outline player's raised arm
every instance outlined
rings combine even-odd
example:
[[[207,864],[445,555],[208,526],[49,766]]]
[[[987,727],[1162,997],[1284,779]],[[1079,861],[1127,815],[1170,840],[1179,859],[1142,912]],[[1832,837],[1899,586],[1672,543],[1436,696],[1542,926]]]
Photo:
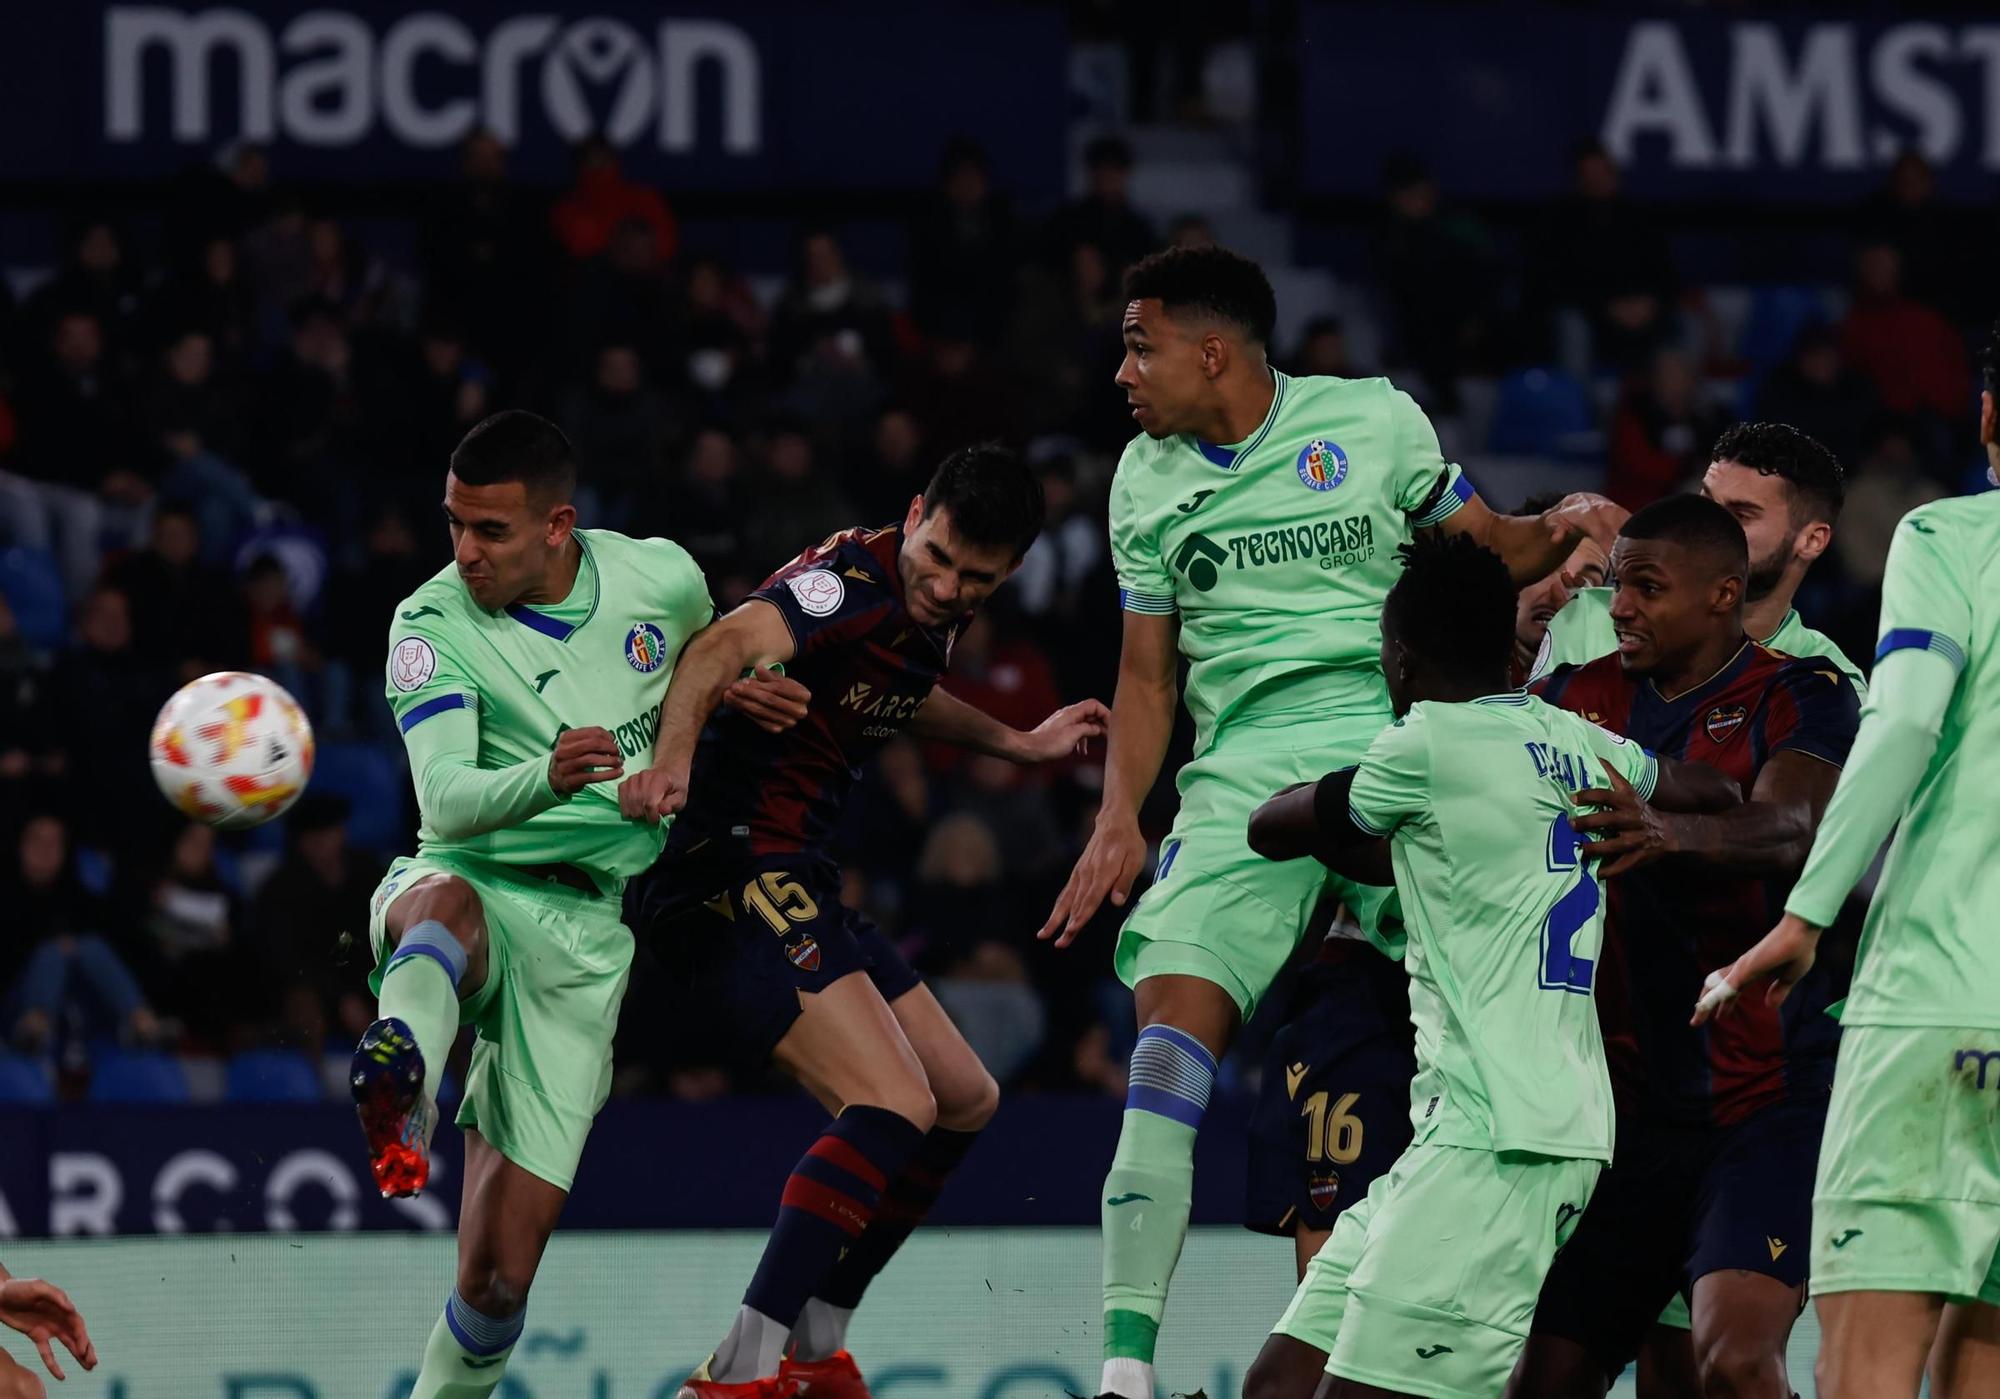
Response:
[[[1119,673],[1110,714],[1105,785],[1093,833],[1038,936],[1067,947],[1108,896],[1122,908],[1145,859],[1146,844],[1138,823],[1139,809],[1163,762],[1172,731],[1177,700],[1177,620],[1173,614],[1125,611]]]
[[[1023,764],[1056,761],[1081,748],[1089,739],[1103,735],[1108,725],[1111,713],[1099,700],[1086,700],[1058,709],[1032,731],[1016,730],[940,688],[934,688],[910,723],[913,735]]]
[[[619,791],[620,810],[630,819],[655,822],[678,811],[685,801],[696,743],[708,719],[731,685],[750,667],[792,660],[796,647],[792,629],[776,603],[755,596],[697,634],[681,654],[664,699],[652,766],[622,782]]]
[[[1629,511],[1604,497],[1590,493],[1572,493],[1538,516],[1497,515],[1476,494],[1438,526],[1447,533],[1465,533],[1503,558],[1516,581],[1524,583],[1544,578],[1561,566],[1574,549],[1579,538],[1589,536],[1609,551]]]
[[[1253,852],[1273,861],[1314,857],[1338,874],[1365,883],[1385,886],[1393,883],[1387,844],[1378,834],[1358,827],[1350,812],[1350,793],[1357,769],[1347,768],[1328,774],[1316,783],[1297,783],[1271,796],[1252,813],[1247,840]]]

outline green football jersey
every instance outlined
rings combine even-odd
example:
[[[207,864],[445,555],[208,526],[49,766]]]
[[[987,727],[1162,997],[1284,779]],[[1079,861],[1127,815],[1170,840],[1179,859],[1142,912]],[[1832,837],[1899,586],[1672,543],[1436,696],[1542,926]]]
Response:
[[[1518,691],[1460,703],[1420,703],[1374,741],[1352,781],[1349,812],[1356,826],[1388,838],[1408,939],[1406,958],[1419,1073],[1412,1083],[1412,1116],[1418,1142],[1610,1160],[1614,1106],[1592,989],[1605,920],[1601,883],[1571,824],[1575,791],[1607,785],[1606,761],[1647,797],[1657,783],[1658,763],[1644,748]]]
[[[1527,682],[1531,685],[1563,665],[1581,665],[1617,650],[1617,641],[1610,613],[1615,588],[1601,587],[1578,590],[1569,601],[1550,621]],[[1852,683],[1859,697],[1866,699],[1866,681],[1859,669],[1828,637],[1804,624],[1797,609],[1789,610],[1777,631],[1759,642],[1768,649],[1800,658],[1823,657],[1830,660]]]
[[[577,530],[583,556],[572,592],[559,604],[485,611],[476,604],[449,564],[398,606],[390,633],[385,692],[408,746],[422,814],[418,854],[465,854],[516,866],[567,862],[594,873],[604,888],[649,866],[661,850],[666,828],[627,820],[619,813],[615,782],[594,783],[563,800],[548,785],[546,768],[555,740],[565,729],[598,726],[615,735],[627,776],[650,765],[661,703],[682,647],[713,615],[703,574],[682,547],[663,539],[636,540],[607,530]]]
[[[1265,422],[1243,443],[1220,447],[1185,435],[1160,440],[1139,436],[1124,451],[1112,486],[1109,537],[1125,610],[1180,617],[1179,647],[1191,665],[1185,699],[1196,726],[1199,752],[1227,722],[1295,716],[1387,715],[1389,705],[1378,662],[1381,605],[1402,567],[1395,551],[1418,528],[1442,523],[1474,494],[1457,467],[1443,460],[1433,426],[1411,398],[1384,379],[1351,380],[1274,374],[1277,389]]]
[[[2000,937],[1994,926],[2000,906],[2000,820],[1995,820],[1994,793],[2000,789],[2000,492],[1927,503],[1908,514],[1895,531],[1884,576],[1877,663],[1899,649],[1930,651],[1958,670],[1932,753],[1899,820],[1865,923],[1843,1024],[2000,1029]],[[1833,837],[1850,820],[1849,802],[1872,808],[1880,802],[1863,784],[1851,787],[1844,774],[1813,852],[1787,905],[1820,926],[1828,924],[1874,854],[1880,831],[1858,846]],[[1856,753],[1870,746],[1873,706],[1863,717]],[[1886,827],[1886,813],[1872,813]]]

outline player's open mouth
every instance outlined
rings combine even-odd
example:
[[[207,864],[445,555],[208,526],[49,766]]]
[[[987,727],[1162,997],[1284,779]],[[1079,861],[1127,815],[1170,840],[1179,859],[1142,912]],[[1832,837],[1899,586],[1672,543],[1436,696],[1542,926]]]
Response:
[[[1552,607],[1535,607],[1531,613],[1531,619],[1536,625],[1545,626],[1552,620],[1559,609]]]
[[[1619,652],[1623,654],[1630,654],[1643,649],[1648,643],[1648,638],[1639,633],[1618,628],[1615,633]]]

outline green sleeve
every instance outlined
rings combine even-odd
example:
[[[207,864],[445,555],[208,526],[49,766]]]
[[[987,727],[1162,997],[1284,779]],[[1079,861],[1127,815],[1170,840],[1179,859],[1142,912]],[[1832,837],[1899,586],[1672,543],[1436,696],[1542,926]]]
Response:
[[[1350,789],[1348,813],[1357,827],[1378,836],[1388,836],[1402,822],[1423,812],[1429,806],[1430,760],[1428,736],[1420,709],[1414,711],[1377,735],[1359,765]]]
[[[1881,634],[1858,734],[1803,871],[1786,904],[1786,911],[1817,927],[1828,927],[1905,810],[1935,751],[1964,660],[1964,646],[1971,629],[1971,605],[1960,580],[1971,573],[1957,567],[1921,509],[1901,522],[1893,541],[1884,577]]]
[[[476,709],[468,707],[434,717],[405,731],[404,739],[424,828],[441,840],[455,842],[520,824],[562,801],[549,783],[549,758],[539,755],[504,768],[486,769],[477,766],[478,722]]]
[[[1608,762],[1633,787],[1641,800],[1650,799],[1658,783],[1659,763],[1654,754],[1642,746],[1587,721],[1582,724],[1592,749],[1599,758]]]
[[[1113,480],[1109,505],[1109,540],[1124,611],[1167,616],[1175,611],[1175,587],[1156,536],[1146,533],[1131,485],[1133,453],[1144,449],[1139,442],[1128,446]]]
[[[1529,685],[1537,682],[1561,666],[1586,664],[1617,649],[1616,633],[1609,614],[1612,590],[1608,588],[1580,589],[1563,608],[1549,621],[1542,645],[1528,677]]]
[[[1442,523],[1472,498],[1474,491],[1457,465],[1444,460],[1435,427],[1409,394],[1392,386],[1389,391],[1389,415],[1395,442],[1395,458],[1392,466],[1395,497],[1414,528],[1428,528]]]
[[[691,635],[713,620],[715,609],[704,574],[692,556],[680,545],[669,540],[654,540],[656,550],[661,556],[661,586],[665,599],[668,617],[680,626],[684,635]]]
[[[435,610],[392,631],[385,677],[385,692],[404,739],[425,831],[441,840],[455,842],[522,822],[561,800],[549,784],[546,757],[538,757],[498,770],[478,767],[480,692],[468,669],[458,663],[452,628]]]

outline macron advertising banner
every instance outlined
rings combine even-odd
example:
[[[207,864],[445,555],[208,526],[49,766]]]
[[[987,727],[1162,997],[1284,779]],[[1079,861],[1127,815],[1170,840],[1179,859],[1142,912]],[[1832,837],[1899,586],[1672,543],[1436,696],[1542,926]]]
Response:
[[[838,5],[502,4],[481,0],[410,6],[367,0],[310,7],[264,0],[214,6],[80,3],[44,6],[0,54],[0,119],[18,138],[0,144],[0,179],[160,179],[244,141],[268,144],[285,179],[379,181],[448,178],[456,145],[479,127],[513,146],[517,175],[550,184],[567,179],[573,143],[600,132],[620,148],[629,174],[675,191],[927,188],[945,141],[960,133],[983,143],[1003,183],[1038,196],[1061,192],[1067,47],[1059,7],[1032,5],[931,6],[887,0]]]

